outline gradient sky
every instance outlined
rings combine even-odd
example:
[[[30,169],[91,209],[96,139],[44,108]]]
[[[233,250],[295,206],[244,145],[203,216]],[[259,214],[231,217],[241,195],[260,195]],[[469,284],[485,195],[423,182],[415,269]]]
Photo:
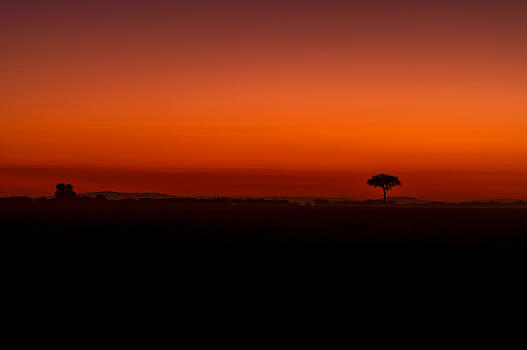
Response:
[[[46,193],[56,180],[76,182],[81,192],[103,189],[128,190],[154,190],[176,194],[319,195],[370,197],[376,194],[363,184],[368,174],[382,171],[405,175],[399,194],[438,199],[527,197],[527,128],[527,1],[444,0],[294,1],[10,1],[0,3],[0,195]],[[183,174],[193,181],[176,181],[158,174]],[[218,180],[227,171],[229,180]],[[439,186],[425,186],[429,181]]]

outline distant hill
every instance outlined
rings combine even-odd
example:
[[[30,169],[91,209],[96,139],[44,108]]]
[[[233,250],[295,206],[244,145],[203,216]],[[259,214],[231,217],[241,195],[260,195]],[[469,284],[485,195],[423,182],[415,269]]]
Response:
[[[466,204],[499,204],[504,205],[521,204],[525,204],[527,203],[523,200],[517,199],[492,199],[488,200],[481,200],[465,201],[461,203]]]
[[[419,204],[426,203],[430,202],[430,201],[417,198],[400,196],[401,197],[393,197],[389,199],[392,202],[402,203],[409,204]]]
[[[161,193],[126,193],[110,191],[100,191],[96,192],[92,192],[82,193],[78,196],[83,197],[95,198],[99,195],[104,195],[107,199],[112,200],[137,199],[163,199],[184,198],[181,196],[172,195]],[[303,203],[319,199],[318,197],[295,197],[273,196],[258,197],[248,196],[238,196],[233,198],[244,200],[253,200],[257,199],[268,200],[290,200],[290,201]],[[355,200],[347,197],[331,197],[329,198],[322,198],[329,202],[333,202],[345,200]],[[215,196],[196,196],[195,199],[215,199]]]
[[[99,195],[104,195],[107,199],[112,200],[138,199],[163,199],[178,198],[175,196],[166,194],[158,193],[126,193],[107,191],[101,191],[99,192],[93,192],[83,193],[79,195],[82,197],[86,197],[95,198]]]
[[[434,201],[411,197],[401,196],[393,197],[388,201],[393,204],[408,205],[449,204],[454,205],[526,205],[527,202],[519,199],[500,199],[476,200],[455,202],[441,201]],[[241,200],[286,200],[302,204],[309,203],[314,203],[341,204],[347,202],[371,204],[377,203],[381,204],[385,202],[381,199],[370,199],[363,201],[359,201],[355,199],[346,197],[330,197],[326,198],[322,197],[317,198],[311,197],[287,197],[279,196],[257,197],[243,196],[241,197],[232,197]],[[185,197],[160,193],[126,193],[110,191],[100,191],[96,192],[81,193],[79,197],[84,197],[95,198],[99,195],[103,195],[110,200],[120,200],[133,199],[137,200],[144,199],[181,199],[190,197]],[[217,197],[211,196],[198,196],[191,198],[200,199],[214,199]]]

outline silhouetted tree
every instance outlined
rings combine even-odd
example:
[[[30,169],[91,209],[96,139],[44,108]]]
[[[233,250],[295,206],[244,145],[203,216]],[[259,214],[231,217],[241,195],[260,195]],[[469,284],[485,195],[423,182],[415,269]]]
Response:
[[[400,186],[402,185],[398,177],[390,175],[384,174],[380,174],[375,176],[374,176],[367,181],[367,184],[374,187],[381,187],[383,190],[384,197],[384,201],[386,201],[387,197],[387,191],[391,190],[393,186]]]
[[[73,187],[71,184],[66,184],[60,183],[56,185],[55,199],[60,199],[62,200],[67,199],[75,199],[78,195],[74,192]]]

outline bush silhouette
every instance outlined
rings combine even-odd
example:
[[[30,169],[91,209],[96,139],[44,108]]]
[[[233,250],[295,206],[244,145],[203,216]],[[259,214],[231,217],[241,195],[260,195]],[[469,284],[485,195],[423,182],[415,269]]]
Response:
[[[374,187],[379,187],[383,189],[384,199],[385,203],[386,202],[387,196],[387,191],[391,190],[393,186],[400,186],[402,185],[400,181],[397,176],[395,176],[384,174],[381,174],[374,176],[367,181],[367,184]]]
[[[76,199],[77,195],[74,191],[73,188],[74,187],[70,184],[66,184],[60,183],[56,185],[55,199],[66,200]]]

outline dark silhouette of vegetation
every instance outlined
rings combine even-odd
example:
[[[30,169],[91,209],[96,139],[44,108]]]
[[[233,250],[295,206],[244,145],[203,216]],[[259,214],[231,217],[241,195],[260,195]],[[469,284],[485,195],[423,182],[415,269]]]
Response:
[[[402,185],[400,181],[397,176],[395,176],[384,174],[381,174],[374,176],[367,181],[367,184],[374,187],[379,187],[383,189],[384,199],[385,203],[387,199],[387,192],[391,190],[394,186],[400,186]]]
[[[73,186],[70,184],[58,183],[56,186],[55,198],[61,200],[69,200],[77,198],[77,194],[73,191]]]
[[[14,196],[12,197],[0,198],[0,200],[11,201],[31,201],[31,198],[26,196]]]

